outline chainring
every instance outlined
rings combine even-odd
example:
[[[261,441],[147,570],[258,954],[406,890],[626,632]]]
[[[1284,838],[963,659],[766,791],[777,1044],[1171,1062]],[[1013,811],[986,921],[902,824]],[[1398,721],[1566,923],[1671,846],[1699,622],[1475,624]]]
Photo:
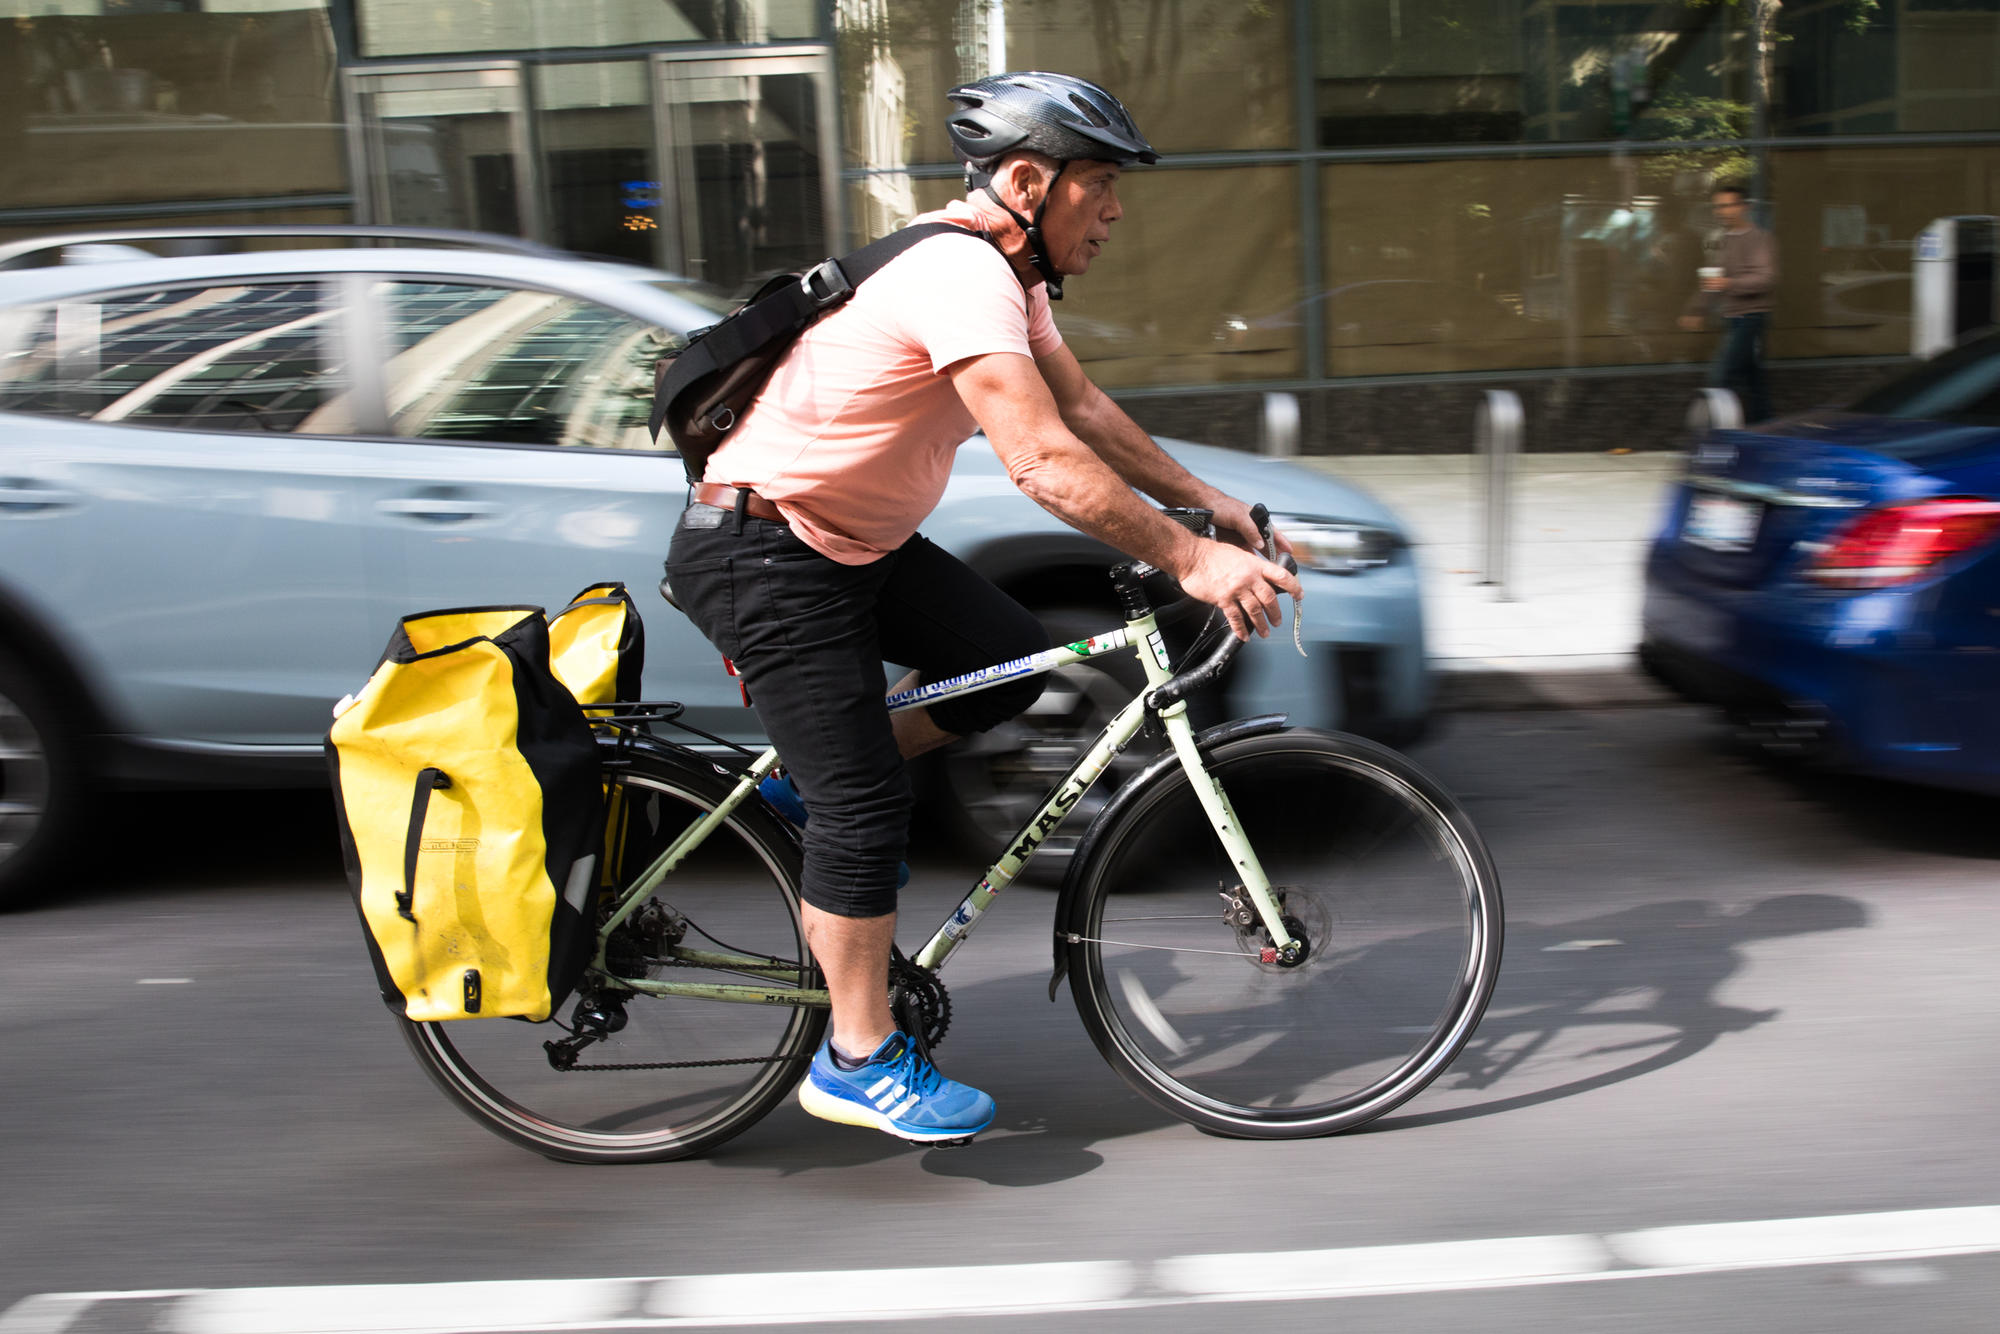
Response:
[[[943,1040],[951,1022],[951,1002],[947,991],[936,973],[912,963],[898,952],[891,960],[889,979],[890,1007],[899,1024],[910,1025],[914,1022],[922,1047],[933,1048]]]

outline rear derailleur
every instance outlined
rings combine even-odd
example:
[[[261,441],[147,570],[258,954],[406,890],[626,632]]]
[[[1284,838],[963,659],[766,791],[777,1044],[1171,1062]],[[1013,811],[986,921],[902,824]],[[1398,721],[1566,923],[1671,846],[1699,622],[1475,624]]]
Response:
[[[552,1068],[563,1073],[576,1068],[580,1053],[593,1044],[607,1040],[627,1025],[625,1002],[633,993],[629,991],[585,986],[580,991],[568,1025],[570,1037],[545,1041],[543,1046]]]
[[[659,902],[649,901],[611,934],[605,948],[605,962],[613,977],[641,976],[654,966],[670,962],[673,951],[689,929],[686,920]],[[625,989],[597,986],[587,979],[581,986],[568,1026],[570,1037],[545,1041],[543,1046],[553,1069],[565,1072],[575,1069],[581,1052],[595,1043],[606,1041],[627,1026],[625,1002],[633,993]]]

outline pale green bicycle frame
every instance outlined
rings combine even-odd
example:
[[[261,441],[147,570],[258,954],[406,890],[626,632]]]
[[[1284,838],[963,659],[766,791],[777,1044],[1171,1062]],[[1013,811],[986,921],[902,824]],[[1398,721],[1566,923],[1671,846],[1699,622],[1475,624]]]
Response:
[[[1117,630],[888,697],[890,712],[903,711],[1120,651],[1134,653],[1146,671],[1147,685],[1117,713],[988,870],[913,959],[919,966],[936,971],[969,936],[976,923],[1140,730],[1146,718],[1148,696],[1174,676],[1154,613],[1149,613]],[[619,977],[606,964],[609,937],[693,851],[745,801],[780,762],[776,749],[766,749],[745,771],[728,797],[681,833],[628,888],[599,935],[593,970],[615,987],[650,995],[769,1005],[827,1005],[827,991],[804,986],[809,970],[796,963],[726,951],[672,947],[672,960],[769,979],[774,984],[671,982]],[[1294,946],[1265,875],[1220,784],[1205,770],[1184,700],[1175,702],[1158,712],[1170,742],[1276,950]]]

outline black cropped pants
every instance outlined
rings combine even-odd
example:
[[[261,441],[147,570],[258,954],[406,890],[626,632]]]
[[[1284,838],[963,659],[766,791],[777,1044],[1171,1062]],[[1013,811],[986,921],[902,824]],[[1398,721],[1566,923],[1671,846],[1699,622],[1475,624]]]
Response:
[[[885,661],[916,669],[928,683],[1049,648],[1046,632],[1029,612],[969,567],[919,535],[882,559],[848,566],[816,553],[782,524],[696,504],[686,512],[673,538],[666,571],[676,600],[712,643],[736,664],[766,731],[811,813],[804,840],[804,898],[815,907],[837,915],[866,919],[895,911],[897,873],[907,845],[912,792],[885,707]],[[929,709],[936,726],[958,735],[984,731],[1024,710],[1038,698],[1045,680],[1037,676],[938,703]]]

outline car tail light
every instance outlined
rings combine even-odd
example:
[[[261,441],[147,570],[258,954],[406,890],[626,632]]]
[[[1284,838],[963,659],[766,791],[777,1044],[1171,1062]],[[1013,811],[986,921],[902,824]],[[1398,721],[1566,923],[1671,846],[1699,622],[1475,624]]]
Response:
[[[1949,498],[1885,506],[1866,512],[1832,535],[1803,571],[1805,577],[1828,588],[1867,589],[1886,587],[1922,578],[1942,561],[1983,544],[2000,534],[2000,502],[1973,498]]]

